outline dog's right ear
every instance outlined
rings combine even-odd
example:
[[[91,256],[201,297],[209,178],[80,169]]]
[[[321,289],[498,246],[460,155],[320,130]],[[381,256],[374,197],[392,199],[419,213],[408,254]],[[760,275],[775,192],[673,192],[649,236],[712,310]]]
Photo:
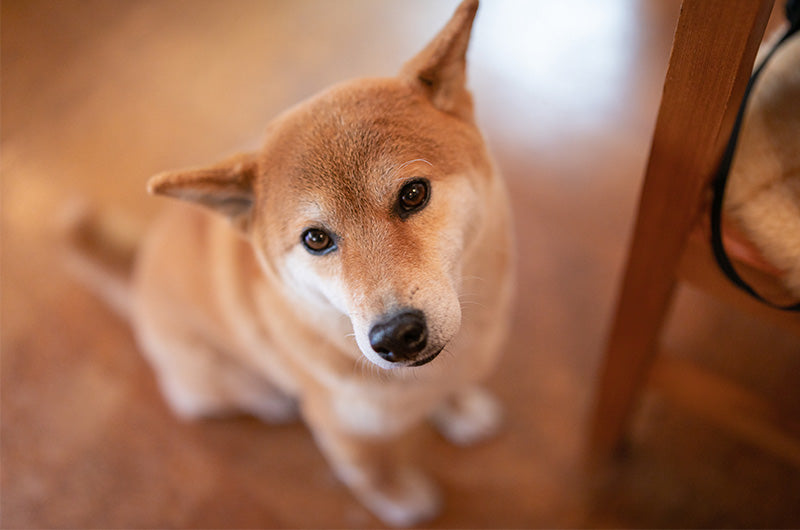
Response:
[[[479,0],[463,0],[449,21],[426,47],[403,66],[399,76],[410,81],[425,91],[433,105],[440,110],[469,121],[473,119],[472,99],[466,87],[466,52],[468,47],[473,21],[478,8]]]
[[[254,200],[253,185],[258,167],[256,155],[251,153],[237,155],[210,167],[170,171],[156,175],[147,182],[148,193],[168,196],[203,205],[229,218],[233,226],[243,232],[247,232],[250,222]]]

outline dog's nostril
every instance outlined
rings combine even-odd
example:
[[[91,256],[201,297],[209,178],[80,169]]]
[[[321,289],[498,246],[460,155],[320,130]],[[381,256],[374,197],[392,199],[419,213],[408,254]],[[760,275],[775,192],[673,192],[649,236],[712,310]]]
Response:
[[[402,335],[401,339],[403,343],[409,347],[413,347],[421,341],[424,337],[424,328],[420,326],[416,325],[415,326],[405,331]]]
[[[409,310],[395,315],[383,322],[377,324],[370,330],[369,337],[372,348],[383,358],[391,362],[396,362],[404,360],[413,360],[416,354],[422,351],[427,344],[427,328],[423,314],[415,310]]]

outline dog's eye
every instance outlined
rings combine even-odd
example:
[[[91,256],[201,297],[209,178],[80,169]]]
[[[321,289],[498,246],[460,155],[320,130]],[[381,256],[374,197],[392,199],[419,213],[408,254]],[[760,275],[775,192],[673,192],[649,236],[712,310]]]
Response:
[[[311,228],[302,233],[302,242],[305,247],[310,253],[319,255],[328,253],[336,247],[332,236],[323,230]]]
[[[416,179],[404,185],[399,194],[398,205],[399,212],[402,218],[425,207],[429,199],[430,194],[429,183],[426,179]]]

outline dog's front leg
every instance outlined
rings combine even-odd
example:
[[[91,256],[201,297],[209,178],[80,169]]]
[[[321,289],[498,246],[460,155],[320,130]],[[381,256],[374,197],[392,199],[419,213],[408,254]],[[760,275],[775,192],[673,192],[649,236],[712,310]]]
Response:
[[[337,476],[353,493],[363,505],[386,523],[395,526],[409,526],[430,520],[439,512],[440,498],[436,485],[414,464],[416,434],[415,430],[394,437],[377,437],[350,432],[339,423],[328,406],[306,402],[303,407],[305,418],[319,446],[327,458]]]

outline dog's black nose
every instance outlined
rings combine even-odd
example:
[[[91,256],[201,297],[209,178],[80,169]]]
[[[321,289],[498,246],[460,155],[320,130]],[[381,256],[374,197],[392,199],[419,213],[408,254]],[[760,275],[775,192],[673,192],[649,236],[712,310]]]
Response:
[[[370,343],[374,351],[378,353],[383,359],[392,362],[415,360],[417,354],[424,350],[427,344],[428,332],[424,316],[421,312],[414,310],[408,310],[397,314],[373,326],[369,333]]]

